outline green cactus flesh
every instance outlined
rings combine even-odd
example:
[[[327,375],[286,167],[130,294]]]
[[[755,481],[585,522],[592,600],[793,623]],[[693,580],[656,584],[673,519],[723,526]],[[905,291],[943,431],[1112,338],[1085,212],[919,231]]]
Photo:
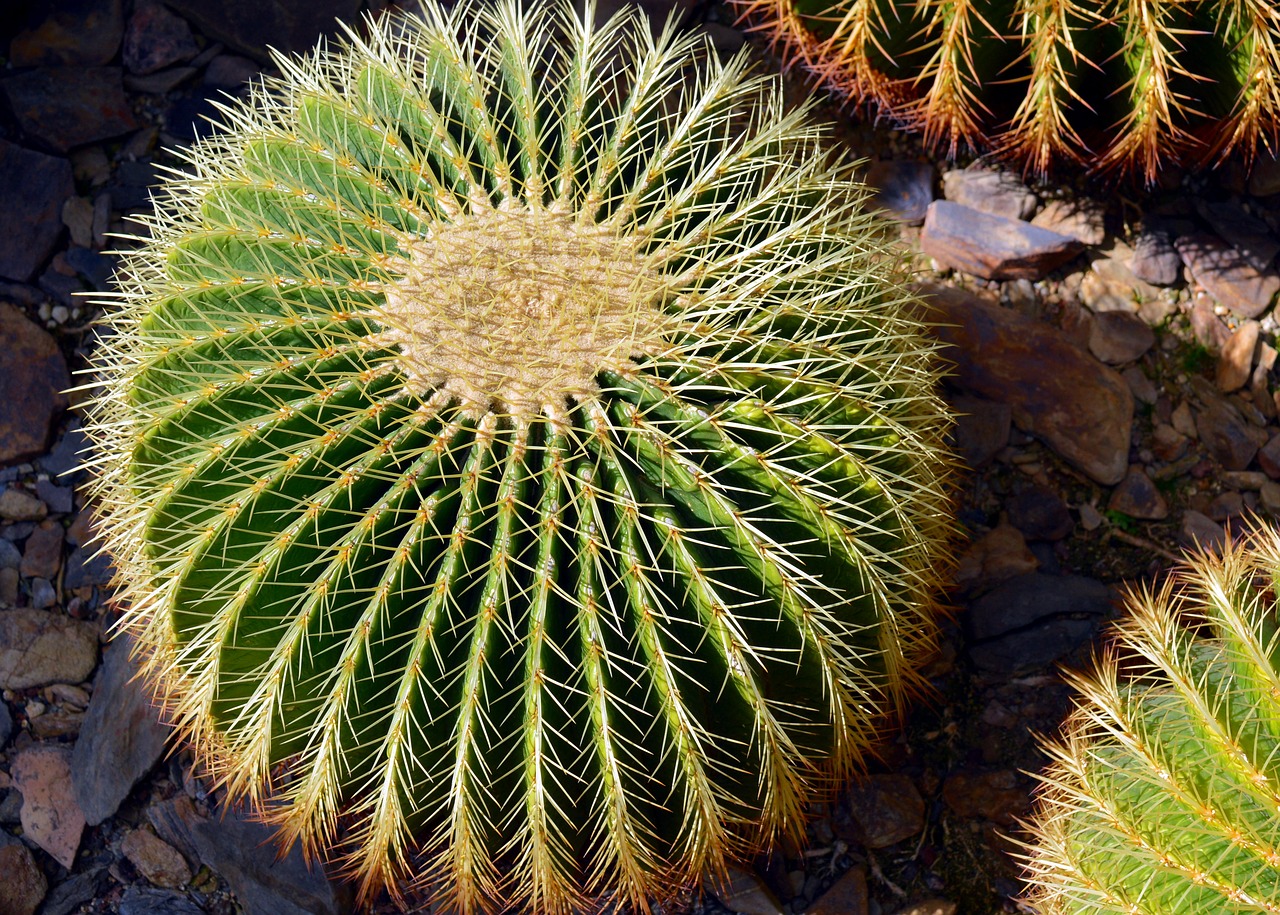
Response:
[[[1199,556],[1174,584],[1131,599],[1133,615],[1120,629],[1121,652],[1107,654],[1096,673],[1073,678],[1084,695],[1062,741],[1048,748],[1055,762],[1044,776],[1027,856],[1030,904],[1042,913],[1280,913],[1280,630],[1276,616],[1276,589],[1280,584],[1280,535],[1259,530],[1250,543],[1233,547],[1224,557]]]
[[[1002,157],[1037,175],[1065,165],[1083,165],[1098,173],[1137,174],[1150,183],[1168,166],[1213,164],[1234,153],[1247,165],[1260,150],[1280,152],[1280,8],[1271,0],[1111,0],[1096,4],[1066,0],[732,0],[744,17],[769,38],[789,65],[799,66],[855,105],[867,105],[891,122],[921,133],[928,144],[942,147],[953,157],[961,146]]]
[[[948,539],[946,412],[933,390],[939,370],[880,225],[864,212],[865,192],[827,152],[805,112],[785,112],[774,81],[744,76],[745,60],[709,60],[701,42],[623,15],[596,29],[564,9],[540,13],[468,3],[418,19],[375,22],[339,50],[279,62],[283,77],[225,111],[224,132],[185,153],[187,169],[164,184],[142,245],[129,256],[97,365],[101,390],[92,408],[101,528],[119,567],[126,627],[138,633],[157,692],[232,797],[252,800],[288,841],[341,859],[365,894],[411,886],[461,909],[510,903],[556,912],[601,895],[645,905],[798,827],[811,793],[851,770],[917,682],[936,629],[931,595]]]

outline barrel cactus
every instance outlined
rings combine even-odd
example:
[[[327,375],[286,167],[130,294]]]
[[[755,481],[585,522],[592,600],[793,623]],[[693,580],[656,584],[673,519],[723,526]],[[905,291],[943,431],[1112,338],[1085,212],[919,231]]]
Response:
[[[1202,555],[1165,587],[1131,598],[1132,616],[1119,628],[1119,650],[1106,653],[1096,673],[1073,677],[1083,696],[1060,741],[1049,749],[1054,763],[1044,776],[1028,856],[1029,903],[1040,913],[1145,913],[1149,915],[1280,912],[1280,622],[1277,618],[1277,589],[1280,585],[1280,535],[1268,529],[1219,556]]]
[[[1043,174],[1057,164],[1084,164],[1096,172],[1138,174],[1150,183],[1167,164],[1209,164],[1237,152],[1247,164],[1261,147],[1280,153],[1280,8],[1271,0],[1111,0],[1096,4],[1051,0],[731,0],[778,47],[789,65],[799,65],[855,105],[865,105],[954,155],[962,146],[1008,158],[1028,172]]]
[[[623,13],[598,26],[563,4],[538,11],[466,0],[448,11],[427,3],[423,17],[373,20],[335,49],[277,61],[283,76],[224,111],[223,131],[185,152],[185,169],[167,179],[105,323],[91,423],[102,534],[118,564],[124,628],[136,632],[158,695],[232,798],[247,801],[291,843],[340,862],[368,901],[385,887],[465,911],[507,905],[560,913],[600,896],[644,906],[797,828],[808,795],[853,768],[920,678],[916,668],[935,640],[934,587],[949,539],[947,413],[933,389],[940,370],[881,225],[863,209],[867,197],[803,111],[786,111],[775,82],[708,53],[704,41]]]

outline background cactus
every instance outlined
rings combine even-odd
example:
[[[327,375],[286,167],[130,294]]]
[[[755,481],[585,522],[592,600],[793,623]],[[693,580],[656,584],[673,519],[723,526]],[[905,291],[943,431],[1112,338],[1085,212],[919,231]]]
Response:
[[[178,723],[234,798],[247,798],[312,853],[335,848],[365,896],[409,882],[464,910],[511,903],[558,912],[601,894],[643,905],[798,826],[808,794],[851,769],[919,678],[912,669],[935,639],[933,592],[948,534],[944,407],[932,391],[939,370],[861,187],[824,150],[804,112],[785,112],[774,81],[744,76],[745,60],[709,61],[702,41],[624,14],[596,29],[563,6],[540,12],[463,2],[450,13],[428,5],[426,20],[379,21],[338,51],[278,61],[283,77],[225,113],[225,132],[185,153],[188,170],[164,184],[143,245],[131,255],[96,365],[101,385],[91,416],[102,532],[119,566],[125,622],[146,647],[148,672]]]
[[[1163,588],[1131,598],[1132,617],[1118,631],[1123,653],[1108,652],[1095,674],[1072,677],[1083,695],[1061,741],[1050,748],[1054,763],[1043,779],[1028,858],[1029,902],[1042,913],[1251,913],[1280,911],[1280,627],[1277,623],[1277,588],[1280,584],[1280,534],[1267,529],[1221,556],[1203,555]]]
[[[928,144],[945,147],[952,157],[962,146],[1012,159],[1026,171],[1043,174],[1056,164],[1077,163],[1099,172],[1136,172],[1150,183],[1167,164],[1199,165],[1239,153],[1247,165],[1261,147],[1276,152],[1280,131],[1280,7],[1268,0],[1113,0],[1094,5],[1061,0],[732,0],[733,4],[777,45],[787,64],[802,66],[855,105],[868,104],[883,117],[922,134]]]

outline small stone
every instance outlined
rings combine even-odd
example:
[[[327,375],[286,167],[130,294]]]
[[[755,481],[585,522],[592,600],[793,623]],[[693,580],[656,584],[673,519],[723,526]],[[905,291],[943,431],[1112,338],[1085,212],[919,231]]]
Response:
[[[837,880],[810,906],[805,911],[807,915],[869,915],[869,902],[865,868],[861,865],[854,865]]]
[[[1021,531],[1006,523],[1002,523],[969,546],[960,556],[954,577],[956,587],[962,593],[979,593],[993,585],[1018,575],[1033,571],[1039,566],[1038,561],[1028,547]]]
[[[1089,350],[1103,362],[1112,365],[1119,365],[1134,361],[1150,350],[1155,345],[1155,333],[1139,316],[1121,311],[1109,311],[1095,315],[1088,341]]]
[[[42,19],[20,32],[14,37],[9,50],[10,64],[16,68],[47,65],[76,65],[89,66],[102,65],[111,61],[120,45],[123,29],[121,0],[60,0],[56,3],[48,3]]]
[[[26,134],[60,153],[84,144],[121,135],[135,129],[137,124],[123,89],[121,68],[116,67],[46,67],[31,70],[5,79],[0,85]]]
[[[29,320],[16,308],[0,302],[0,351],[6,356],[0,364],[0,466],[33,457],[45,451],[53,429],[67,403],[64,392],[70,385],[70,378],[60,349],[53,337]]]
[[[1030,540],[1058,541],[1071,534],[1074,524],[1067,506],[1055,490],[1040,486],[1032,486],[1018,492],[1007,504],[1009,523],[1019,530]]]
[[[204,915],[205,910],[195,903],[185,895],[171,890],[156,889],[139,886],[130,886],[125,891],[118,904],[118,915]]]
[[[1214,355],[1219,354],[1231,336],[1231,331],[1215,312],[1212,300],[1205,296],[1197,296],[1189,314],[1191,329],[1196,340]]]
[[[0,246],[0,276],[25,282],[34,278],[53,252],[62,230],[59,217],[64,201],[74,193],[73,171],[67,160],[27,149],[0,139],[0,235],[6,242]]]
[[[1191,439],[1195,439],[1198,435],[1195,423],[1194,414],[1188,402],[1182,401],[1173,410],[1170,417],[1170,422],[1175,430]]]
[[[1244,514],[1244,501],[1240,492],[1233,491],[1219,494],[1209,504],[1207,514],[1213,520],[1221,523],[1226,521],[1230,518]]]
[[[977,471],[985,468],[1008,443],[1012,419],[1012,411],[1008,404],[957,393],[948,398],[957,418],[953,433],[956,451],[971,470]]]
[[[8,521],[35,521],[45,518],[47,514],[47,506],[35,496],[21,489],[9,488],[0,492],[0,519]]]
[[[46,506],[50,513],[59,514],[70,513],[74,508],[74,490],[70,487],[57,485],[46,479],[41,478],[36,483],[36,495]]]
[[[47,520],[40,523],[28,538],[24,548],[20,570],[23,576],[53,579],[61,567],[64,532],[62,525],[55,521]]]
[[[21,821],[25,834],[67,869],[73,866],[85,823],[71,787],[68,747],[49,744],[38,744],[20,752],[12,764],[11,775],[23,798]]]
[[[1280,517],[1280,484],[1269,480],[1259,491],[1260,504],[1265,511],[1273,517]]]
[[[1201,512],[1189,509],[1183,513],[1180,535],[1180,539],[1184,546],[1201,549],[1207,552],[1220,552],[1227,542],[1227,534],[1222,526]]]
[[[92,247],[96,250],[100,250],[106,246],[106,234],[108,230],[110,221],[112,202],[110,194],[106,193],[100,193],[94,199],[93,232],[93,238]]]
[[[989,214],[1014,220],[1028,220],[1036,210],[1038,198],[1011,172],[987,169],[977,164],[964,169],[953,169],[943,174],[943,189],[946,200]]]
[[[1256,318],[1270,306],[1280,288],[1280,275],[1271,268],[1260,270],[1252,265],[1234,248],[1218,237],[1206,234],[1179,237],[1176,246],[1193,279],[1221,304],[1245,318]]]
[[[1252,320],[1246,320],[1240,324],[1222,348],[1216,368],[1215,380],[1219,390],[1229,393],[1237,390],[1244,386],[1251,376],[1255,351],[1257,347],[1260,331],[1259,322]]]
[[[1266,474],[1258,471],[1225,471],[1220,476],[1220,482],[1225,486],[1235,490],[1254,491],[1259,490],[1267,480]]]
[[[124,36],[122,60],[132,74],[148,74],[194,57],[199,51],[187,22],[156,2],[139,1],[130,19]]]
[[[950,267],[988,279],[1040,279],[1076,256],[1084,248],[1077,240],[1020,221],[993,215],[946,200],[930,203],[920,237],[920,245],[925,254]]]
[[[38,910],[48,891],[47,879],[35,861],[29,849],[19,841],[0,846],[0,912],[4,915],[33,915]]]
[[[12,735],[13,727],[13,720],[7,703],[0,699],[0,750],[3,750]]]
[[[1078,508],[1081,526],[1087,531],[1092,531],[1097,529],[1102,525],[1104,518],[1093,504],[1089,503],[1082,503]]]
[[[92,145],[78,148],[72,151],[69,156],[75,179],[96,188],[110,180],[112,165],[101,145]]]
[[[734,867],[730,867],[726,877],[715,884],[714,891],[722,905],[731,911],[751,915],[783,915],[781,904],[773,893],[756,874]]]
[[[67,226],[73,243],[87,247],[91,245],[93,240],[93,203],[85,197],[71,196],[64,201],[61,212],[62,223]]]
[[[1163,462],[1171,463],[1182,457],[1188,450],[1189,440],[1186,436],[1179,432],[1171,425],[1163,423],[1158,423],[1153,430],[1152,443],[1152,450],[1155,457]]]
[[[1032,224],[1075,239],[1087,246],[1101,245],[1106,240],[1105,217],[1105,207],[1097,201],[1087,199],[1071,200],[1058,199],[1049,201],[1031,220]]]
[[[0,568],[11,568],[16,570],[19,566],[21,562],[21,551],[10,541],[6,539],[0,539]]]
[[[98,649],[98,630],[96,624],[72,619],[62,614],[31,608],[0,611],[0,688],[18,690],[60,682],[80,683],[88,679],[97,663]]]
[[[1243,470],[1247,468],[1260,448],[1267,440],[1266,434],[1246,420],[1235,405],[1222,397],[1202,397],[1204,407],[1195,413],[1197,436],[1209,449],[1211,456],[1229,470]]]
[[[1182,260],[1169,233],[1160,231],[1145,230],[1138,237],[1134,243],[1130,269],[1136,277],[1150,284],[1160,286],[1171,286],[1181,279]]]
[[[173,847],[145,828],[138,828],[129,833],[120,844],[121,851],[143,877],[155,886],[167,888],[179,888],[185,886],[192,878],[191,870],[181,854]]]
[[[19,600],[19,589],[21,577],[16,568],[2,568],[0,572],[0,608],[12,608],[17,607]]]
[[[1244,211],[1237,202],[1225,201],[1212,202],[1197,198],[1196,208],[1218,235],[1240,254],[1255,270],[1266,271],[1272,266],[1276,256],[1280,251],[1280,241],[1275,238],[1266,222]]]
[[[30,607],[38,609],[46,609],[54,607],[57,603],[57,593],[49,579],[37,577],[30,579]]]
[[[1159,399],[1160,391],[1142,369],[1135,365],[1129,367],[1122,371],[1121,375],[1137,402],[1149,405],[1155,405]]]
[[[45,900],[39,915],[76,915],[82,911],[81,907],[92,899],[105,893],[109,878],[108,869],[102,865],[88,870],[72,874],[52,888]]]
[[[1280,433],[1276,433],[1262,446],[1256,455],[1259,465],[1269,478],[1280,479]]]
[[[1108,510],[1116,511],[1133,518],[1145,520],[1160,520],[1168,516],[1169,509],[1166,501],[1150,478],[1139,465],[1131,466],[1128,473],[1112,492],[1108,504]]]
[[[1005,826],[1014,826],[1030,808],[1030,791],[1028,785],[1023,784],[1016,772],[1007,770],[975,773],[961,772],[949,776],[943,784],[942,797],[947,806],[960,816],[967,819],[984,818]]]
[[[918,225],[923,222],[929,205],[934,199],[933,189],[936,172],[932,163],[910,160],[890,159],[876,161],[869,166],[864,181],[870,187],[875,189],[874,203],[885,209],[891,217],[910,225]]]
[[[903,774],[870,775],[853,781],[848,793],[851,815],[856,826],[858,840],[868,848],[877,849],[891,846],[918,834],[924,826],[925,804],[911,779]]]
[[[206,68],[203,80],[204,85],[217,89],[234,90],[253,79],[259,74],[260,68],[255,62],[247,58],[231,54],[220,54],[212,59]]]

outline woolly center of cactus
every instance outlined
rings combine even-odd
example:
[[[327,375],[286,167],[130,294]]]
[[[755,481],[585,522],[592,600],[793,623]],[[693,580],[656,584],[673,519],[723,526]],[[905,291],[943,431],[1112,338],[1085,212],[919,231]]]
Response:
[[[401,278],[384,286],[385,304],[375,315],[385,328],[375,342],[398,348],[409,384],[424,397],[442,393],[475,415],[493,411],[519,416],[562,415],[568,404],[598,395],[597,375],[603,371],[630,373],[637,357],[657,351],[664,323],[658,276],[644,264],[634,245],[595,225],[582,225],[561,214],[527,210],[508,212],[491,210],[438,225],[424,238],[407,242],[408,259],[394,258],[388,267]]]

